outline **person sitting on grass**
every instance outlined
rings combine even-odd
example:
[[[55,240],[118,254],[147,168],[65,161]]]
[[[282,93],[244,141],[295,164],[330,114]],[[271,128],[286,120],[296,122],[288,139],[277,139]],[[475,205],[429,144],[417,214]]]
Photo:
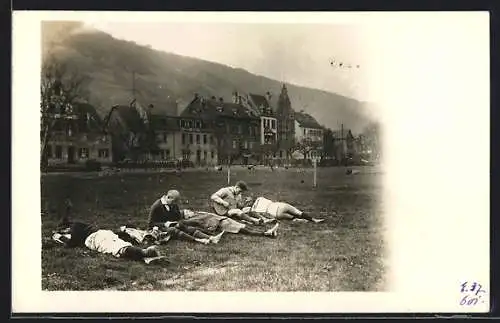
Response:
[[[172,239],[176,239],[197,242],[204,244],[217,244],[224,233],[224,231],[215,236],[208,235],[194,228],[186,226],[178,225],[178,222],[168,222],[163,230],[161,230],[156,226],[149,230],[142,230],[125,225],[120,227],[121,234],[127,235],[128,239],[140,244],[164,244]],[[191,232],[191,234],[186,232]]]
[[[216,214],[230,217],[241,221],[245,221],[251,224],[265,224],[269,222],[262,218],[251,217],[247,212],[241,212],[241,208],[243,205],[242,193],[248,191],[248,187],[246,183],[242,181],[238,181],[234,186],[224,187],[212,194],[210,198],[212,202],[212,209]]]
[[[180,193],[176,190],[169,190],[166,195],[164,195],[153,203],[149,213],[148,228],[151,232],[155,227],[164,232],[162,235],[161,240],[169,240],[172,238],[194,241],[206,244],[211,243],[218,243],[223,233],[221,233],[216,236],[208,235],[194,227],[183,224],[179,224],[179,221],[183,219],[183,214],[177,203],[180,197]]]
[[[317,223],[323,222],[325,219],[320,219],[314,218],[306,212],[302,211],[288,203],[284,202],[278,202],[267,199],[261,196],[255,199],[248,198],[244,201],[246,206],[242,208],[241,212],[257,217],[258,216],[265,216],[273,218],[277,220],[297,220],[301,219]]]
[[[82,222],[73,222],[69,227],[53,234],[52,239],[59,243],[63,244],[68,247],[86,247],[91,250],[106,254],[110,254],[116,257],[138,261],[143,261],[148,264],[156,263],[165,258],[164,256],[161,256],[155,245],[147,248],[140,248],[127,241],[120,239],[119,236],[110,230],[100,229],[93,225]]]
[[[265,230],[258,228],[253,228],[245,224],[239,222],[229,217],[201,211],[193,211],[185,209],[183,213],[184,215],[184,219],[179,221],[179,225],[185,225],[197,228],[207,234],[214,234],[219,231],[237,234],[239,233],[247,235],[262,236],[273,238],[277,237],[277,230],[280,223],[276,223],[271,229]]]

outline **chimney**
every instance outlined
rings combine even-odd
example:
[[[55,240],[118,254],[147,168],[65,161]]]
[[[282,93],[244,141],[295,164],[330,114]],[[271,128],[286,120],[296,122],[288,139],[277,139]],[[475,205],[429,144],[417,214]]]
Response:
[[[232,100],[233,98],[233,103],[238,103],[238,92],[236,91],[233,92],[233,96]]]
[[[219,101],[221,105],[224,101],[223,97],[219,97]]]
[[[236,103],[241,104],[242,104],[242,96],[240,95],[238,95],[238,102]]]
[[[216,97],[215,96],[211,96],[212,101],[213,100],[216,100]]]

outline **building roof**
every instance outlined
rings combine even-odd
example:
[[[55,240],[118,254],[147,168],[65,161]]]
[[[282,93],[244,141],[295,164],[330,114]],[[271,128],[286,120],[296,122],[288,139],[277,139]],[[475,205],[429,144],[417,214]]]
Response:
[[[212,120],[219,116],[235,118],[257,119],[260,117],[255,112],[240,104],[236,104],[231,102],[226,102],[211,98],[209,99],[199,97],[192,100],[179,116],[183,117],[198,118]]]
[[[251,104],[253,109],[257,111],[257,114],[264,116],[274,117],[276,112],[275,108],[272,107],[272,106],[266,97],[262,95],[250,93],[248,97],[253,104]],[[264,111],[261,110],[260,107],[264,107]],[[272,100],[272,95],[271,98]]]
[[[167,116],[165,115],[153,115],[155,114],[151,115],[151,126],[156,130],[164,130],[169,131],[180,130],[179,119],[178,117]]]
[[[131,131],[137,133],[142,132],[146,130],[146,125],[138,112],[134,107],[126,105],[120,105],[115,108],[116,112],[122,120],[127,128]]]
[[[67,119],[63,116],[73,119],[78,123],[79,131],[84,132],[100,132],[102,128],[102,120],[97,112],[96,108],[88,103],[82,102],[75,102],[63,113],[53,113],[55,119],[56,117],[57,121]]]
[[[177,116],[178,114],[177,107],[178,109],[177,102],[173,101],[169,101],[167,102],[151,102],[152,106],[152,107],[150,111],[152,115],[171,116]]]
[[[323,127],[317,122],[315,118],[308,114],[304,112],[295,112],[295,119],[300,125],[302,127],[306,128],[323,129]]]
[[[265,96],[251,93],[249,95],[254,104],[258,107],[262,106],[266,108],[267,108],[270,106]]]

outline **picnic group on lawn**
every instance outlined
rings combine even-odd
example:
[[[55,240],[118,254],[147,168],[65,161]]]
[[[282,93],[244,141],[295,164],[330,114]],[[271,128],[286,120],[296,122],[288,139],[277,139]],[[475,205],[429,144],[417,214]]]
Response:
[[[279,224],[279,220],[287,220],[310,221],[316,223],[321,222],[325,219],[317,219],[289,204],[284,202],[273,201],[261,196],[254,199],[249,197],[243,198],[242,194],[248,191],[247,183],[239,180],[235,185],[221,188],[210,196],[212,212],[196,211],[185,209],[181,210],[178,204],[180,192],[176,190],[170,190],[164,195],[153,203],[150,209],[148,227],[143,229],[126,226],[122,226],[116,231],[100,228],[88,223],[71,220],[67,211],[62,219],[59,230],[53,232],[52,239],[57,242],[68,247],[86,247],[91,250],[121,258],[142,261],[148,264],[159,262],[165,258],[159,251],[156,246],[167,242],[172,239],[186,240],[204,244],[217,244],[220,240],[224,233],[243,234],[273,238],[277,237]]]

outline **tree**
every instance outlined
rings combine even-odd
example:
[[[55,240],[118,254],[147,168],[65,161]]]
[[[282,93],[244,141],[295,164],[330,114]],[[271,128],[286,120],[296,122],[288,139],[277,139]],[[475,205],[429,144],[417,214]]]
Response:
[[[335,147],[332,130],[328,128],[325,128],[323,134],[323,157],[330,158],[336,157],[335,156]]]
[[[47,55],[42,63],[40,95],[41,95],[40,105],[41,113],[41,149],[40,158],[41,168],[45,169],[47,165],[47,144],[49,141],[55,125],[59,122],[67,122],[75,118],[73,111],[75,103],[85,100],[88,96],[84,86],[87,78],[65,61],[60,59],[53,55]]]
[[[367,149],[371,150],[371,155],[378,159],[380,157],[381,147],[381,126],[379,122],[373,121],[365,127],[362,133],[362,137],[364,140],[364,145]]]
[[[309,152],[316,150],[320,147],[319,143],[312,141],[311,138],[306,137],[296,143],[295,150],[297,150],[303,154],[303,160],[304,164],[305,164],[307,160],[307,156]]]

